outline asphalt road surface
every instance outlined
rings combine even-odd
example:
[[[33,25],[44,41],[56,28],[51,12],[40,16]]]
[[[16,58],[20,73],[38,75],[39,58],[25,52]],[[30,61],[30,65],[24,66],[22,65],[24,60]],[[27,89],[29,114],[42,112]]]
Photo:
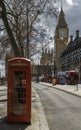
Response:
[[[78,97],[67,93],[59,90],[54,89],[54,88],[43,85],[37,83],[33,83],[32,85],[34,89],[35,89],[39,96],[45,113],[48,124],[50,130],[81,130],[81,98]]]

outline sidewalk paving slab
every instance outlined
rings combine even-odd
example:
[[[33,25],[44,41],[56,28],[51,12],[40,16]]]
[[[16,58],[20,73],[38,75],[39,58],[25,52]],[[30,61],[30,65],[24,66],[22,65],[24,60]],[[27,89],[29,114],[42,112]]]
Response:
[[[54,87],[53,88],[61,90],[69,93],[77,96],[81,97],[81,84],[78,84],[78,91],[77,89],[77,85],[68,85],[64,84],[66,85],[62,85],[58,84],[54,85],[52,83],[48,83],[40,82],[40,84],[42,84],[46,85],[50,87]]]
[[[49,130],[49,129],[45,115],[45,113],[44,113],[42,105],[40,99],[38,95],[34,89],[32,89],[32,104],[31,119],[31,125],[24,124],[18,123],[11,124],[7,122],[7,86],[0,86],[0,130]]]

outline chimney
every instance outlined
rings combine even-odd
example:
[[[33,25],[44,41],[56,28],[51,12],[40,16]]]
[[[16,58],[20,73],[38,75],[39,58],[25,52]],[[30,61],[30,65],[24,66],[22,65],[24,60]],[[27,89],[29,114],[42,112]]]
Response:
[[[73,35],[70,35],[70,42],[74,41],[73,40]]]
[[[76,30],[76,38],[79,38],[79,30]]]

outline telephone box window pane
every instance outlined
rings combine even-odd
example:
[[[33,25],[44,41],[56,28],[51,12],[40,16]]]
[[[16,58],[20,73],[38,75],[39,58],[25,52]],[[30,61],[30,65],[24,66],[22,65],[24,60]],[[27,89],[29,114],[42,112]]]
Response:
[[[18,115],[25,115],[26,113],[26,72],[24,71],[14,71],[12,72],[13,76],[11,77],[13,77],[12,81],[13,79],[12,83],[13,81],[13,90],[12,105],[12,113]]]

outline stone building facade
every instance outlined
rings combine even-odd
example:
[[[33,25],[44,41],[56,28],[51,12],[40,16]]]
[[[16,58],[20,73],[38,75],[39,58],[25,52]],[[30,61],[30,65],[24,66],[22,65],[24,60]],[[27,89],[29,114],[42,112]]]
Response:
[[[53,62],[53,50],[48,50],[46,49],[42,51],[42,55],[40,60],[40,64],[43,65],[51,65]]]
[[[61,55],[61,56],[62,66],[61,64],[62,71],[66,71],[73,70],[79,73],[79,80],[81,80],[81,37],[79,35],[79,30],[76,30],[76,35],[74,39],[73,40],[73,35],[70,36],[70,40],[67,47],[63,52]]]

